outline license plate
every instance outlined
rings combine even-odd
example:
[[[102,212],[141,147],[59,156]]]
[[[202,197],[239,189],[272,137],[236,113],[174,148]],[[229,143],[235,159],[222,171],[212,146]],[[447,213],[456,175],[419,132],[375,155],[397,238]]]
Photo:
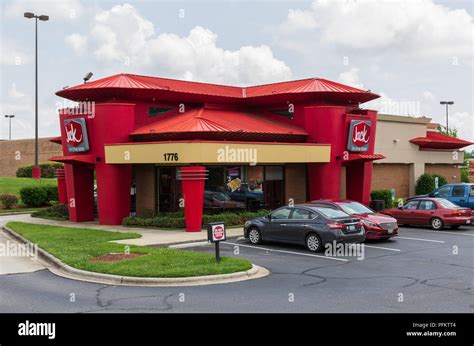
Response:
[[[387,230],[388,234],[392,234],[393,233],[393,229],[389,229]]]
[[[355,226],[353,225],[349,225],[348,228],[349,231],[354,231],[355,230]]]

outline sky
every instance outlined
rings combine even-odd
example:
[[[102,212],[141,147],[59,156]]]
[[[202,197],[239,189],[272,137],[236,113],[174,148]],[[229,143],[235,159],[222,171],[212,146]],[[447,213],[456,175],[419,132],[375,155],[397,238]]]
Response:
[[[8,120],[2,115],[15,114],[12,124],[12,139],[34,137],[34,20],[22,17],[24,12],[49,15],[51,20],[38,23],[39,99],[39,137],[59,136],[58,109],[71,104],[54,94],[63,87],[80,84],[88,71],[94,72],[93,80],[119,73],[129,73],[242,86],[313,77],[329,79],[377,93],[382,97],[361,106],[387,114],[430,117],[434,123],[446,124],[445,108],[438,103],[443,100],[455,101],[449,110],[449,126],[458,128],[459,137],[474,142],[473,64],[474,60],[474,2],[418,0],[403,1],[345,0],[284,1],[278,0],[256,1],[89,1],[85,0],[33,1],[1,1],[0,14],[0,139],[8,139]]]

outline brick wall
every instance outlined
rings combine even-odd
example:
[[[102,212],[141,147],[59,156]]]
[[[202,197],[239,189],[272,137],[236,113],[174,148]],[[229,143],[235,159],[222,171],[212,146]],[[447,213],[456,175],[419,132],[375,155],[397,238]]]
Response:
[[[156,188],[155,171],[155,167],[152,165],[135,165],[134,170],[136,185],[136,208],[137,216],[142,217],[146,212],[155,210]]]
[[[374,162],[373,168],[373,172],[372,185],[371,190],[388,189],[394,188],[395,190],[396,197],[408,197],[410,194],[409,190],[410,164],[388,164],[390,163],[376,164]]]
[[[460,183],[461,181],[461,172],[457,165],[449,164],[425,164],[425,173],[434,174],[438,174],[443,176],[447,179],[448,183]]]
[[[289,198],[293,198],[295,203],[302,203],[306,202],[306,164],[285,164],[285,193],[286,201],[287,203]]]
[[[21,140],[0,141],[0,176],[15,176],[18,168],[29,165],[34,164],[34,139],[25,139]],[[38,143],[39,163],[43,163],[48,162],[50,157],[55,156],[63,156],[61,145],[49,141],[50,138],[40,138]]]

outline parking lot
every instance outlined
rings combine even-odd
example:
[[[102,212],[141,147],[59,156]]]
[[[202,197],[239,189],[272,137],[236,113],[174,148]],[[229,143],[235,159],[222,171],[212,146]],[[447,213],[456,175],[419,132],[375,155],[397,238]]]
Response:
[[[248,258],[254,263],[265,267],[273,273],[267,278],[240,284],[244,286],[249,286],[247,290],[235,290],[236,299],[240,296],[253,296],[252,310],[265,311],[271,305],[270,311],[347,312],[474,312],[473,296],[474,244],[474,228],[464,227],[455,231],[448,230],[436,231],[420,228],[401,228],[399,236],[391,240],[379,241],[371,241],[364,244],[364,257],[355,257],[327,256],[323,253],[313,253],[302,247],[284,244],[266,243],[256,246],[250,244],[246,239],[230,240],[221,244],[221,255],[226,256],[236,256]],[[194,251],[213,252],[214,246],[202,244],[188,248]],[[242,301],[243,306],[247,306],[246,302]]]

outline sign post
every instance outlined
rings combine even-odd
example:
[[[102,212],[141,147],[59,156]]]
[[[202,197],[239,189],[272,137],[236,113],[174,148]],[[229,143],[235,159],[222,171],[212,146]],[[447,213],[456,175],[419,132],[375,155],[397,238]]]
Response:
[[[434,180],[435,182],[435,189],[438,189],[439,185],[439,177],[436,176]]]
[[[224,241],[226,240],[226,236],[225,225],[223,222],[217,222],[213,223],[209,223],[207,226],[208,236],[208,241],[209,241],[215,244],[215,248],[216,262],[220,263],[220,252],[219,245],[220,241]]]

